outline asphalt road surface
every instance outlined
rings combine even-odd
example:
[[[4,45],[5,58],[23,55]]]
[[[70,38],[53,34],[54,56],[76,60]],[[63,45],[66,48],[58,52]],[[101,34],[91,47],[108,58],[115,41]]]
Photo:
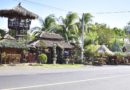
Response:
[[[7,75],[0,75],[0,90],[130,90],[130,66],[104,66],[98,67],[98,66],[96,67],[84,67],[83,69],[73,70],[67,72],[67,70],[64,72],[60,72],[38,73],[29,74]],[[63,70],[62,68],[61,70]]]

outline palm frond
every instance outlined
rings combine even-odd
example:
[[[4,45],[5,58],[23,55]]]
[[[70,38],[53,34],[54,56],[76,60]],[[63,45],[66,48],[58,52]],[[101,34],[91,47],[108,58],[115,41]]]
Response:
[[[84,20],[85,24],[90,23],[88,22],[92,21],[92,17],[94,17],[89,13],[84,13]]]
[[[78,16],[77,13],[75,13],[71,12],[67,14],[66,19],[68,20],[66,20],[68,25],[72,25],[76,20],[77,18],[78,20]]]
[[[32,33],[36,31],[41,31],[41,27],[34,27],[29,31]]]

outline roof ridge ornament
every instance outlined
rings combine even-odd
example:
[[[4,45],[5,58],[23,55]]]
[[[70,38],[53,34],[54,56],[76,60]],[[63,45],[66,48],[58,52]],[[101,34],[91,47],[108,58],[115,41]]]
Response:
[[[18,6],[21,6],[21,2],[19,2]]]

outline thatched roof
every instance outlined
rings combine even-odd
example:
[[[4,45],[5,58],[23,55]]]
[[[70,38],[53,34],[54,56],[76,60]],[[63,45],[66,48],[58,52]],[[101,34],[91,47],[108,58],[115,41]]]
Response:
[[[54,33],[42,32],[38,37],[38,38],[50,40],[63,40],[63,37],[59,34]]]
[[[6,9],[0,10],[0,16],[2,17],[15,18],[21,18],[28,19],[26,18],[30,19],[34,19],[38,18],[38,15],[35,14],[29,11],[20,5],[22,4],[20,2],[17,6],[11,9]]]
[[[25,48],[25,45],[18,43],[15,38],[14,38],[8,34],[7,33],[1,41],[0,39],[0,48]]]
[[[102,54],[106,53],[110,55],[114,55],[114,53],[108,49],[105,45],[101,45],[97,50],[98,53]]]
[[[59,34],[53,33],[43,32],[37,36],[37,40],[33,41],[30,42],[29,46],[38,47],[53,47],[55,43],[58,47],[62,48],[71,49],[74,48],[72,47],[74,46],[64,41],[64,38]]]
[[[28,47],[46,47],[45,43],[41,40],[38,40],[28,45]]]
[[[2,39],[1,41],[0,39],[0,47],[3,48],[25,48],[25,46],[20,44],[15,40]]]
[[[4,39],[8,39],[15,40],[15,38],[8,34],[7,33],[4,37]]]
[[[64,41],[60,41],[46,40],[38,40],[29,44],[31,45],[29,46],[42,47],[53,47],[55,43],[56,44],[57,44],[58,47],[63,48],[70,49],[74,47],[72,45],[67,43]],[[41,45],[41,43],[42,43],[42,44]]]

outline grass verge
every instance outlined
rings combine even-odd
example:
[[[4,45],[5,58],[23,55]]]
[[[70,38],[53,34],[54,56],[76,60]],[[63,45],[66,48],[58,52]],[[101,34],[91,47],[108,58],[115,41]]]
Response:
[[[31,64],[31,66],[40,66],[46,68],[78,68],[84,66],[81,64]]]

